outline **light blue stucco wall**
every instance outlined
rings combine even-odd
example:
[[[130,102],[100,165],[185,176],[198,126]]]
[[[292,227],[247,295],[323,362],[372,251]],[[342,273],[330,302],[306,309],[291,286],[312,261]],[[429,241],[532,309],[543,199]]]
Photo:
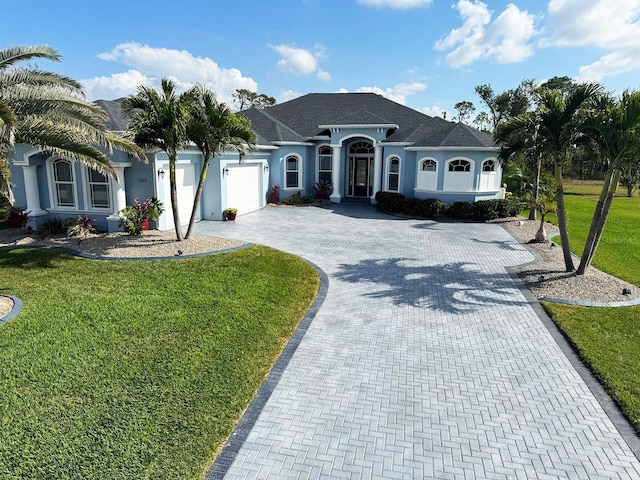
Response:
[[[437,179],[437,190],[422,191],[415,189],[415,185],[406,189],[403,193],[408,197],[413,197],[422,199],[435,198],[447,203],[451,203],[455,201],[474,201],[501,198],[503,193],[500,189],[483,192],[478,191],[483,162],[487,160],[495,160],[499,175],[501,175],[501,168],[496,159],[497,151],[489,150],[476,151],[470,150],[430,150],[411,151],[416,154],[413,163],[413,179],[417,178],[419,164],[425,159],[433,159],[438,162]],[[449,162],[458,159],[471,160],[473,171],[473,183],[472,190],[465,192],[444,192],[445,177]]]
[[[51,156],[31,145],[19,144],[10,156],[10,167],[12,179],[14,186],[15,205],[23,209],[27,209],[27,198],[25,186],[24,167],[36,167],[36,175],[38,188],[39,204],[39,212],[33,212],[29,224],[32,228],[36,229],[49,219],[57,218],[63,220],[80,216],[87,216],[94,220],[94,224],[98,230],[104,231],[108,229],[107,217],[113,213],[113,209],[107,210],[90,208],[86,183],[85,179],[86,171],[85,167],[78,163],[73,163],[74,187],[77,202],[75,208],[52,208],[51,193],[51,186],[47,164]],[[129,164],[131,160],[125,152],[115,151],[108,155],[113,164]],[[140,162],[134,160],[133,164],[143,170],[150,168]],[[112,202],[115,207],[115,197],[112,190]],[[138,194],[133,188],[129,191],[134,195]],[[125,179],[130,176],[125,170]],[[30,212],[35,209],[29,208]]]

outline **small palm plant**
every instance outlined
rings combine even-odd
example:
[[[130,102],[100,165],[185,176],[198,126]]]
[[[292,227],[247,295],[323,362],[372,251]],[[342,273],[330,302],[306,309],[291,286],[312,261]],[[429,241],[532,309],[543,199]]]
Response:
[[[553,193],[547,191],[543,192],[539,192],[538,200],[535,202],[534,207],[540,214],[540,225],[534,237],[535,242],[543,243],[547,241],[547,233],[545,227],[545,219],[547,214],[556,212],[556,206]]]

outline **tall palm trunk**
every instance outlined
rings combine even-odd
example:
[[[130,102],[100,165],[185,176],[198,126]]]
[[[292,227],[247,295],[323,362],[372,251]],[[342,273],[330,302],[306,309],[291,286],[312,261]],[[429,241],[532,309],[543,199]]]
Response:
[[[176,160],[177,154],[171,155],[169,160],[170,186],[170,196],[175,230],[176,232],[177,241],[183,241],[183,238],[180,220],[178,206],[177,192],[176,179]]]
[[[567,226],[567,221],[564,197],[562,173],[562,165],[557,163],[555,167],[556,194],[557,214],[558,224],[566,271],[571,273],[574,269],[574,266],[570,248]]]
[[[199,181],[196,192],[194,200],[190,218],[185,240],[190,238],[195,222],[198,206],[200,202],[204,184],[207,174],[210,161],[210,154],[206,154],[201,171]]]
[[[578,268],[575,275],[583,275],[590,264],[595,247],[595,239],[596,241],[598,227],[603,210],[609,187],[611,183],[613,171],[609,171],[606,176],[593,214],[589,231]]]
[[[598,246],[607,221],[613,198],[618,186],[621,173],[619,169],[616,169],[612,178],[598,223],[592,248],[589,257],[587,258],[586,267],[590,265]]]

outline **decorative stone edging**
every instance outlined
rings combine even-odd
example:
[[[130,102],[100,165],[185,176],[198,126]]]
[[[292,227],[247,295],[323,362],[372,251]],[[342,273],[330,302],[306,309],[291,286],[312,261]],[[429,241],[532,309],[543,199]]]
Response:
[[[23,306],[23,303],[19,298],[8,295],[0,295],[0,296],[8,298],[12,300],[14,305],[12,309],[8,314],[3,317],[0,317],[0,326],[4,323],[14,317],[19,313]]]
[[[578,300],[573,300],[551,297],[542,297],[537,300],[543,302],[547,302],[563,304],[576,306],[595,307],[623,307],[639,305],[640,303],[640,298],[636,298],[628,301],[597,302],[593,302]]]

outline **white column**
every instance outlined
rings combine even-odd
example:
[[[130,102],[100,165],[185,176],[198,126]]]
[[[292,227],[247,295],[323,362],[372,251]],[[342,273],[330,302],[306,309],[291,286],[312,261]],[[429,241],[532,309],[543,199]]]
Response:
[[[335,146],[332,146],[332,177],[333,191],[330,196],[330,200],[335,203],[341,203],[340,182],[341,182],[340,173],[342,170],[342,153],[341,155],[342,147],[339,145]]]
[[[117,178],[113,180],[112,184],[114,189],[114,196],[115,204],[113,210],[114,214],[126,207],[126,195],[124,177],[124,166],[114,165],[114,168],[117,174]]]
[[[382,147],[377,141],[374,150],[374,177],[373,194],[371,198],[371,203],[375,204],[375,194],[381,190],[382,166]]]
[[[121,231],[124,229],[119,225],[120,219],[117,213],[119,211],[126,207],[126,195],[124,173],[125,166],[119,165],[113,165],[116,172],[117,178],[113,179],[111,184],[113,188],[113,192],[112,199],[115,201],[112,209],[113,213],[107,217],[108,230],[110,233]]]
[[[40,199],[37,174],[37,166],[27,165],[29,166],[23,166],[23,172],[25,189],[26,199],[26,210],[30,212],[29,216],[35,216],[47,213],[41,209]]]

